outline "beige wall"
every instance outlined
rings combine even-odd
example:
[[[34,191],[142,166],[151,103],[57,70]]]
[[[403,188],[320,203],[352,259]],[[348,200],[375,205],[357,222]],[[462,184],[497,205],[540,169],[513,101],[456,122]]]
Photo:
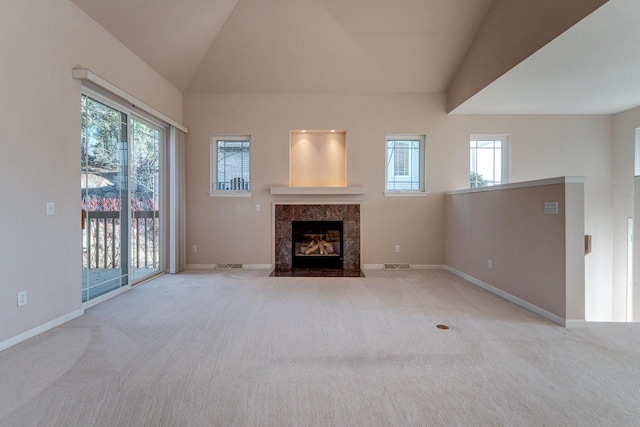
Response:
[[[491,133],[491,129],[509,128],[515,130],[511,136],[512,182],[527,181],[557,176],[585,176],[587,181],[585,185],[585,233],[593,235],[593,252],[585,259],[587,301],[586,318],[593,321],[605,321],[613,319],[612,282],[613,267],[611,254],[613,249],[612,218],[613,213],[612,202],[612,154],[611,140],[613,120],[611,116],[551,115],[522,115],[514,116],[477,115],[465,116],[469,126],[480,129],[479,133]]]
[[[188,247],[196,243],[198,251],[188,255],[188,264],[238,263],[267,264],[272,263],[271,208],[272,201],[365,201],[367,205],[362,215],[362,224],[364,236],[363,261],[368,263],[399,262],[441,264],[444,260],[442,243],[442,203],[440,194],[447,184],[445,176],[433,175],[427,185],[435,193],[424,197],[400,198],[384,198],[382,194],[384,183],[384,134],[412,133],[429,134],[429,122],[435,123],[439,120],[429,119],[433,111],[441,110],[443,96],[404,95],[400,96],[282,95],[223,95],[185,94],[185,120],[190,132],[187,138],[187,231]],[[270,196],[270,186],[289,186],[289,131],[295,129],[347,129],[347,183],[352,186],[363,185],[367,187],[366,196],[320,196],[316,197]],[[251,163],[252,199],[210,198],[208,194],[209,172],[209,138],[210,134],[250,134],[252,139]],[[434,157],[428,162],[445,162],[449,159],[441,153],[442,140],[435,135],[431,149]],[[397,255],[393,250],[395,244],[401,244],[401,252]],[[423,241],[415,238],[416,234],[431,237]],[[414,230],[406,227],[407,222],[416,224]],[[254,204],[261,204],[261,212],[256,212]]]
[[[190,130],[187,140],[187,247],[197,243],[198,252],[188,254],[188,264],[240,263],[267,264],[272,263],[271,210],[264,208],[274,201],[362,201],[363,264],[400,263],[440,265],[444,263],[444,191],[468,187],[469,134],[511,134],[512,181],[526,181],[557,176],[586,176],[585,193],[585,232],[594,236],[593,252],[586,260],[586,278],[587,320],[606,320],[611,318],[612,237],[611,232],[611,144],[612,120],[610,116],[447,115],[445,94],[362,95],[295,94],[186,94],[185,99],[185,124]],[[366,186],[365,196],[318,197],[272,196],[269,192],[270,186],[288,186],[289,130],[304,129],[347,129],[347,181],[349,185]],[[223,199],[209,197],[209,139],[211,134],[252,134],[252,199]],[[422,197],[384,197],[384,138],[386,134],[412,134],[426,134],[427,156],[427,195]],[[401,253],[394,253],[395,244],[401,244]],[[261,204],[262,210],[256,213],[255,204]]]
[[[449,86],[448,111],[452,111],[461,104],[562,33],[609,0],[543,0],[529,1],[495,0],[454,78]]]
[[[564,319],[584,320],[585,309],[584,288],[584,201],[582,184],[554,184],[527,187],[452,194],[445,195],[445,230],[446,264],[451,267],[485,283]],[[558,214],[552,215],[543,213],[546,200],[558,202]],[[565,198],[565,187],[570,187],[571,194]]]
[[[80,231],[79,221],[80,121],[80,83],[70,78],[73,67],[86,67],[177,121],[182,121],[182,94],[67,0],[22,0],[0,2],[0,128],[3,132],[2,153],[0,157],[0,201],[0,234],[2,238],[0,302],[0,342],[62,317],[81,308]],[[28,290],[28,304],[17,309],[17,292]],[[55,202],[55,216],[45,216],[46,202]]]

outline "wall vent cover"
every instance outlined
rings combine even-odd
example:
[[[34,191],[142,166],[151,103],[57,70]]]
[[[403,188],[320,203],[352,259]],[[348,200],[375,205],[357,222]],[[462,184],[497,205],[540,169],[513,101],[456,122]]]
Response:
[[[217,264],[217,268],[220,269],[241,269],[243,268],[243,264]]]

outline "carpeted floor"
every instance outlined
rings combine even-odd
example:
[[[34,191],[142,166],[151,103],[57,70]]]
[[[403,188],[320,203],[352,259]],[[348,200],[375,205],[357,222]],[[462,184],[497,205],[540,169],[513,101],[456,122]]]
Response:
[[[366,271],[366,278],[303,278],[267,277],[269,271],[192,271],[174,276],[165,275],[88,310],[84,316],[0,353],[0,426],[454,426],[640,426],[640,324],[600,324],[581,329],[564,329],[482,290],[445,271]],[[437,329],[436,324],[447,324],[450,330]]]

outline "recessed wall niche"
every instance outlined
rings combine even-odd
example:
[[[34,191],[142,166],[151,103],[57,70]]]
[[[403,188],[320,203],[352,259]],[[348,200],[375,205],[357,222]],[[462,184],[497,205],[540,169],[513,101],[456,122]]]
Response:
[[[290,131],[290,187],[346,187],[346,130],[323,130],[303,131]]]

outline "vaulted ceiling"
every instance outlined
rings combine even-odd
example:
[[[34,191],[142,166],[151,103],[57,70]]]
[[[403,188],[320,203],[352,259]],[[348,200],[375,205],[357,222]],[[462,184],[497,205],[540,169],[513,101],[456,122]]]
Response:
[[[183,91],[216,92],[436,92],[445,91],[493,0],[170,0],[71,0],[168,80]]]
[[[132,51],[179,89],[184,91],[188,86],[191,79],[239,0],[106,0],[72,0],[76,5],[117,38]]]
[[[314,92],[363,93],[441,92],[447,90],[495,0],[108,0],[71,0],[180,90],[187,92],[231,93]],[[640,0],[604,0],[604,5],[481,90],[452,112],[465,114],[494,113],[555,114],[564,113],[610,114],[640,105],[640,32],[636,21],[640,13]]]
[[[610,0],[476,94],[454,111],[455,113],[526,114],[613,114],[640,106],[640,0]]]

